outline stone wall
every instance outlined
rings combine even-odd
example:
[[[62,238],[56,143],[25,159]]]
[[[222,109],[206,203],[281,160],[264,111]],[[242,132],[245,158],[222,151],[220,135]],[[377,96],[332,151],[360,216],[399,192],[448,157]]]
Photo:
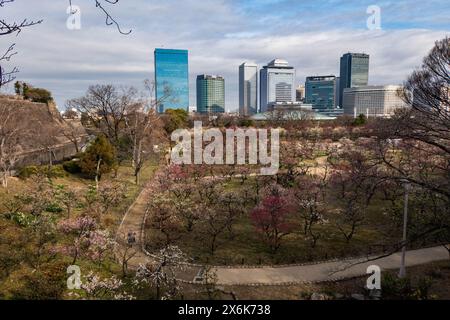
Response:
[[[17,145],[20,146],[19,160],[16,165],[15,169],[25,166],[38,165],[49,163],[50,152],[47,149],[53,150],[51,152],[53,162],[59,162],[74,156],[76,152],[75,146],[67,136],[69,132],[74,134],[77,138],[80,149],[88,139],[88,135],[79,121],[65,121],[62,117],[55,104],[34,103],[15,96],[10,96],[0,95],[0,118],[10,117],[7,123],[11,132],[11,127],[20,127],[20,129],[16,134],[19,138]]]

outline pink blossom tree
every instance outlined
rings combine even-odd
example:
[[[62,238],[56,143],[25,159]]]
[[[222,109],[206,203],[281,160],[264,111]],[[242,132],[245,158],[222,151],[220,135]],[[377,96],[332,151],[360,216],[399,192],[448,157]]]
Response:
[[[76,219],[68,219],[60,221],[58,225],[58,230],[68,238],[70,244],[64,245],[57,248],[60,253],[66,254],[72,256],[73,258],[72,264],[76,264],[77,259],[80,257],[84,257],[94,261],[100,261],[104,258],[106,253],[113,248],[114,242],[107,231],[99,230],[95,219],[87,216],[83,217],[80,217]]]
[[[289,221],[289,217],[291,213],[291,209],[285,197],[278,194],[272,194],[265,197],[257,207],[252,211],[250,215],[252,222],[256,229],[263,237],[268,244],[272,253],[275,254],[281,246],[282,239],[291,233],[293,229],[293,225]]]

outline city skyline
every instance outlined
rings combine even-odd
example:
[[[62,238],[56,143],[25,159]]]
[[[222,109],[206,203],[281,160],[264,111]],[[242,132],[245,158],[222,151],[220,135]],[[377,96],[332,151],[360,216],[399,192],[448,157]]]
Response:
[[[368,30],[366,24],[368,16],[366,10],[371,1],[341,1],[314,6],[310,0],[300,3],[292,1],[273,1],[261,3],[252,1],[207,1],[202,5],[190,0],[176,5],[171,1],[155,4],[137,0],[124,3],[117,9],[112,7],[112,12],[124,28],[133,28],[133,33],[127,37],[119,34],[112,29],[98,24],[98,13],[95,8],[80,1],[82,16],[82,30],[70,31],[65,26],[67,17],[65,4],[45,0],[32,12],[28,12],[26,3],[19,2],[14,6],[2,8],[9,17],[22,17],[25,12],[30,19],[44,18],[44,24],[7,39],[14,42],[19,53],[4,67],[19,66],[21,71],[17,78],[52,91],[59,107],[63,109],[66,100],[84,95],[89,85],[100,82],[135,86],[143,89],[143,79],[154,79],[152,55],[154,48],[184,48],[190,51],[190,106],[195,105],[195,77],[199,74],[221,74],[227,80],[226,109],[236,111],[239,106],[237,67],[244,61],[251,61],[263,67],[270,59],[285,58],[297,71],[295,86],[304,83],[307,76],[326,74],[339,75],[339,57],[348,52],[364,52],[371,55],[370,85],[392,84],[401,84],[409,73],[421,64],[422,57],[431,49],[435,40],[448,34],[446,11],[450,6],[447,1],[433,1],[426,3],[398,1],[394,3],[382,0],[378,4],[382,11],[382,30]],[[152,14],[152,20],[146,19],[147,14]],[[187,7],[196,9],[187,11]]]

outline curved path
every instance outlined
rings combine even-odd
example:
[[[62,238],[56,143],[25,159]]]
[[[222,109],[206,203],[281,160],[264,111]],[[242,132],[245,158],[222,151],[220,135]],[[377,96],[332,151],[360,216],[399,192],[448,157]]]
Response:
[[[300,283],[314,283],[339,280],[351,278],[366,275],[368,267],[374,265],[378,266],[383,270],[393,270],[399,268],[401,260],[401,254],[397,253],[388,257],[382,258],[375,261],[367,262],[367,257],[347,260],[326,262],[309,265],[272,268],[265,267],[261,268],[241,269],[227,269],[219,268],[216,272],[218,279],[218,283],[223,285],[246,284],[274,285]],[[442,246],[411,251],[407,252],[407,267],[425,264],[436,261],[449,260],[449,252]]]
[[[367,262],[367,257],[324,262],[315,264],[274,267],[213,267],[212,271],[217,277],[217,284],[222,285],[276,285],[325,282],[351,278],[365,275],[368,266],[374,265],[379,266],[382,270],[399,269],[401,258],[400,252],[375,261]],[[152,262],[152,258],[146,254],[143,248],[143,226],[147,203],[151,196],[151,191],[149,187],[145,187],[126,213],[118,230],[117,236],[118,244],[124,249],[129,231],[137,235],[134,249],[136,253],[128,263],[128,267],[135,269],[141,264]],[[449,252],[442,246],[437,247],[408,251],[406,260],[408,267],[425,264],[436,261],[450,260]],[[176,276],[182,281],[189,282],[198,282],[198,276],[202,274],[202,266],[188,266]]]

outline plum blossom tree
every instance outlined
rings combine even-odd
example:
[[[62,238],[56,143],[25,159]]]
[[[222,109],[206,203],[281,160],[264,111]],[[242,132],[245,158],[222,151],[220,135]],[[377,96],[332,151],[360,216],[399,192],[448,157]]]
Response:
[[[361,145],[358,144],[353,147],[344,149],[339,155],[340,161],[332,164],[330,183],[335,191],[337,190],[339,196],[337,200],[338,209],[335,212],[337,216],[337,227],[344,237],[347,243],[351,241],[358,230],[366,222],[366,211],[379,186],[384,180],[380,176],[379,169],[379,162],[371,157],[369,151]]]
[[[324,199],[324,193],[326,186],[327,178],[322,178],[307,176],[296,178],[295,186],[291,191],[293,202],[296,208],[295,210],[296,214],[300,217],[303,222],[302,228],[302,232],[306,240],[309,240],[312,248],[316,247],[317,243],[323,235],[317,230],[317,226],[327,223],[326,216],[327,210]]]
[[[226,220],[226,228],[230,237],[230,238],[234,238],[233,227],[237,219],[243,215],[244,211],[244,203],[236,192],[225,192],[219,196],[217,209],[223,214]]]
[[[108,232],[103,230],[99,230],[95,219],[87,216],[74,219],[69,219],[63,220],[58,223],[58,230],[68,238],[69,244],[58,247],[58,249],[61,253],[69,255],[73,258],[72,265],[76,264],[78,258],[82,257],[99,262],[105,257],[105,253],[113,249],[114,241],[110,236]]]
[[[222,212],[215,207],[205,204],[200,209],[202,213],[201,222],[202,225],[201,232],[205,238],[209,241],[210,254],[214,255],[217,249],[218,245],[218,237],[222,234],[227,230],[227,226],[229,225],[229,221],[226,216],[224,216]]]
[[[147,209],[149,218],[147,222],[154,230],[158,230],[164,237],[164,244],[166,247],[171,245],[174,241],[180,238],[181,230],[181,222],[179,218],[176,214],[174,206],[172,200],[168,198],[167,194],[156,194],[151,200],[148,205]]]
[[[77,204],[78,197],[76,191],[72,190],[66,186],[64,185],[56,185],[54,191],[54,196],[57,202],[62,204],[65,208],[67,212],[67,218],[71,218],[71,214],[73,209]]]
[[[292,140],[281,144],[281,165],[280,169],[284,172],[277,177],[279,183],[287,187],[292,185],[297,177],[307,174],[313,165],[311,164],[314,159],[314,154],[317,148],[316,144],[313,142]]]
[[[148,285],[155,288],[156,300],[168,300],[176,297],[180,289],[176,275],[178,270],[183,270],[185,262],[188,260],[185,255],[177,246],[169,246],[162,249],[156,256],[156,260],[155,264],[141,265],[136,273],[136,285],[138,286]],[[165,292],[163,296],[162,293],[163,289]]]
[[[277,192],[273,193],[272,192],[263,197],[263,198],[259,205],[254,209],[252,211],[250,215],[252,222],[256,229],[263,237],[269,246],[270,250],[273,254],[277,252],[281,245],[283,238],[293,232],[293,225],[289,222],[289,218],[292,213],[292,210],[286,197]]]
[[[136,298],[125,290],[123,281],[114,276],[108,278],[104,278],[92,272],[85,276],[82,282],[80,294],[76,292],[72,293],[71,296],[79,299],[98,300],[133,300]]]

